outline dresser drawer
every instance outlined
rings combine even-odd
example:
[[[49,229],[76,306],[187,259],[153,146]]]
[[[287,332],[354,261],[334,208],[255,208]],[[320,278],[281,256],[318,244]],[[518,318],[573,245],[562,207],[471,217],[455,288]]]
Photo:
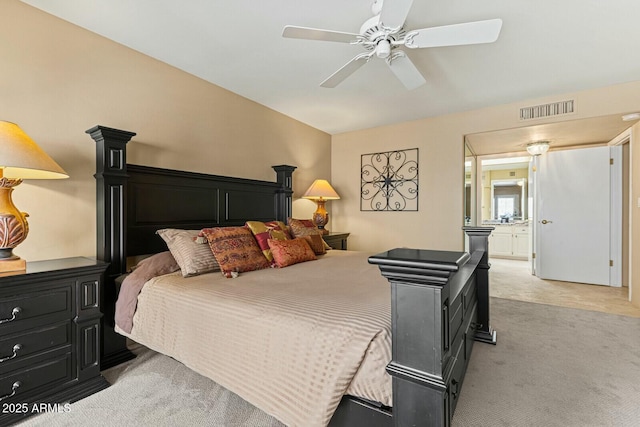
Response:
[[[9,401],[18,402],[24,399],[28,399],[28,396],[38,392],[38,389],[47,390],[71,380],[72,378],[72,353],[67,353],[51,359],[48,359],[24,368],[9,373],[5,375],[0,376],[0,401]]]
[[[29,328],[39,324],[42,318],[57,314],[60,319],[70,319],[72,316],[72,287],[69,285],[56,288],[33,292],[25,293],[18,296],[9,296],[0,298],[0,334],[4,335],[15,329]]]
[[[36,354],[39,352],[54,348],[71,343],[71,322],[67,321],[42,328],[32,329],[23,332],[0,337],[0,374],[5,372],[13,368],[17,362],[28,356]]]

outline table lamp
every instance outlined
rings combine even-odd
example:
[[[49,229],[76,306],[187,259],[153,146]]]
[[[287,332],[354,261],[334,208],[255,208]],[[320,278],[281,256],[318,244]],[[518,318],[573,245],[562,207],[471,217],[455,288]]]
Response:
[[[320,229],[322,230],[323,234],[328,234],[328,230],[324,228],[329,219],[328,214],[325,208],[325,202],[328,200],[333,200],[340,199],[340,197],[327,180],[317,178],[301,198],[313,200],[317,202],[317,209],[314,213],[312,219],[313,223]]]
[[[16,124],[5,121],[0,121],[0,272],[4,272],[25,270],[26,262],[13,254],[13,249],[26,239],[29,229],[27,220],[28,214],[17,209],[12,200],[13,189],[21,183],[23,179],[55,179],[68,178],[68,174],[50,157]]]

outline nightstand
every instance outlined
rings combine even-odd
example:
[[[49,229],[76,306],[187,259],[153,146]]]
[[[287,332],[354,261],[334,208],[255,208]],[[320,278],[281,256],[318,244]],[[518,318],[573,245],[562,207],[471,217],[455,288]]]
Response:
[[[100,297],[102,276],[108,264],[104,262],[79,257],[27,263],[26,272],[0,277],[0,409],[0,425],[6,425],[38,412],[40,404],[53,406],[78,400],[110,386],[100,373],[101,324]]]
[[[336,232],[331,232],[322,236],[325,242],[334,249],[343,250],[347,250],[347,240],[350,233]]]

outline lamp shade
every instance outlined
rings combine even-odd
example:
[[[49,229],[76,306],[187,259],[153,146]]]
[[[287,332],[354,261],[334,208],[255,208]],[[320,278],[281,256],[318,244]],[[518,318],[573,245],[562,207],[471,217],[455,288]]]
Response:
[[[541,155],[548,151],[549,147],[549,142],[547,141],[539,141],[537,142],[529,143],[526,147],[527,151],[530,155],[535,156]]]
[[[321,179],[316,179],[313,183],[309,188],[304,194],[302,198],[314,200],[333,200],[340,199],[340,197],[327,180]]]
[[[5,121],[0,121],[0,170],[2,173],[0,177],[22,179],[55,179],[68,178],[68,174],[48,155],[17,125],[13,123]]]
[[[53,179],[68,178],[66,172],[33,141],[20,127],[13,123],[5,121],[0,121],[0,272],[4,273],[25,271],[26,262],[13,253],[13,249],[27,238],[29,227],[27,220],[28,214],[17,209],[12,200],[12,191],[25,179]]]

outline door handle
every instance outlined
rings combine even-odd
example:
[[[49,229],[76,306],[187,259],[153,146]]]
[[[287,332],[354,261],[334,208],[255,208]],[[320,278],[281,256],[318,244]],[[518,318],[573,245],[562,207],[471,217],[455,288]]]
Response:
[[[548,220],[544,219],[546,220],[542,220],[541,222],[543,225],[548,223],[552,223],[552,221]]]

